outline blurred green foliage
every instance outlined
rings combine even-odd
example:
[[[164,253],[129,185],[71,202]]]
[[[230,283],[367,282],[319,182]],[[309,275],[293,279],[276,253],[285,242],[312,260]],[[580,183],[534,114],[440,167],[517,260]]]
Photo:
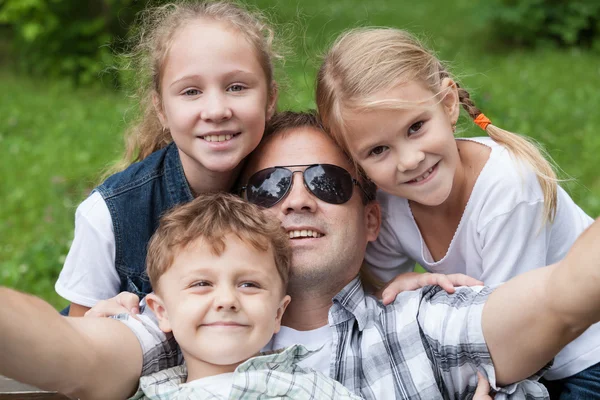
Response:
[[[120,49],[124,37],[137,12],[144,8],[146,2],[135,0],[3,0],[0,4],[0,23],[12,27],[13,46],[20,69],[39,76],[54,77],[69,77],[77,83],[89,85],[97,82],[100,72],[115,65],[115,51]],[[109,73],[105,75],[111,84],[117,84],[118,76],[115,69],[108,69]]]
[[[500,39],[515,44],[534,46],[553,44],[557,44],[565,46],[583,46],[592,48],[600,52],[600,1],[596,0],[489,0],[483,5],[487,20],[493,28],[496,36]]]

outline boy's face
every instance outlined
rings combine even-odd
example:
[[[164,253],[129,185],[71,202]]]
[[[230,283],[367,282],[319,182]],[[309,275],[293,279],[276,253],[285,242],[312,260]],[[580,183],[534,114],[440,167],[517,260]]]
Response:
[[[219,256],[213,254],[210,247],[200,238],[186,248],[179,250],[170,269],[159,278],[159,295],[149,295],[148,304],[157,315],[161,329],[166,332],[172,331],[181,348],[189,368],[191,363],[201,363],[216,366],[229,366],[243,362],[260,351],[280,328],[281,317],[290,299],[284,292],[282,282],[277,270],[271,248],[265,252],[256,249],[233,234],[225,235],[226,250]]]

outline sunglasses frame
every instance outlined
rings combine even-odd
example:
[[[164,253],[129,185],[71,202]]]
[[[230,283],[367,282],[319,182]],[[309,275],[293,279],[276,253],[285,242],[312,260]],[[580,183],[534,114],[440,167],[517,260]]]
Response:
[[[352,194],[344,203],[331,203],[324,200],[319,197],[309,188],[304,174],[309,168],[319,166],[327,166],[340,169],[346,173],[351,179],[353,186],[358,186],[362,191],[366,193],[360,182],[355,178],[344,168],[337,165],[325,163],[318,163],[314,164],[308,164],[290,165],[276,166],[265,168],[256,172],[250,176],[246,185],[240,187],[239,191],[240,195],[246,194],[245,198],[248,199],[247,192],[248,184],[254,175],[266,170],[279,168],[287,170],[292,173],[290,183],[281,197],[274,203],[268,207],[264,208],[270,208],[276,205],[286,197],[293,186],[293,178],[294,174],[300,172],[302,175],[302,182],[307,191],[313,196],[320,200],[329,204],[343,204],[349,201],[352,197]],[[289,168],[301,168],[306,167],[302,170],[298,170],[294,171]]]

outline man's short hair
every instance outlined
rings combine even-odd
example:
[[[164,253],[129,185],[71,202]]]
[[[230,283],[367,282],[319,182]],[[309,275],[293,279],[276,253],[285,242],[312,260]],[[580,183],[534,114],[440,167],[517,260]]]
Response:
[[[272,137],[292,129],[306,127],[315,129],[329,135],[322,124],[317,114],[314,110],[309,110],[303,112],[285,111],[277,113],[271,118],[266,128],[264,137],[266,141]],[[368,179],[362,169],[357,164],[353,162],[350,156],[340,148],[351,164],[355,167],[356,173],[361,189],[361,197],[365,205],[376,198],[376,185]]]
[[[232,233],[248,244],[260,251],[272,250],[279,275],[283,283],[283,294],[287,289],[291,257],[289,237],[281,226],[280,221],[268,215],[258,207],[230,194],[224,193],[202,194],[189,203],[176,207],[161,218],[158,228],[149,242],[146,265],[152,288],[157,291],[159,278],[171,267],[177,253],[198,239],[202,239],[215,255],[221,255],[226,248],[225,236]]]

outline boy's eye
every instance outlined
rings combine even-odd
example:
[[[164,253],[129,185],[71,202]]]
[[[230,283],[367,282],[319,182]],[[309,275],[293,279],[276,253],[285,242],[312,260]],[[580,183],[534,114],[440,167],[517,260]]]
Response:
[[[369,155],[380,155],[385,152],[388,148],[387,146],[378,146],[374,148],[369,152]]]
[[[200,90],[196,89],[188,89],[184,91],[183,94],[187,96],[196,96],[200,94],[201,94]]]
[[[191,287],[207,287],[211,286],[210,282],[204,281],[199,281],[192,284]]]
[[[424,125],[424,121],[420,121],[411,125],[408,130],[409,135],[415,134],[419,132],[419,131],[422,127]]]
[[[242,85],[238,84],[233,84],[235,85],[231,85],[227,90],[233,92],[237,92],[242,91],[246,88]]]

